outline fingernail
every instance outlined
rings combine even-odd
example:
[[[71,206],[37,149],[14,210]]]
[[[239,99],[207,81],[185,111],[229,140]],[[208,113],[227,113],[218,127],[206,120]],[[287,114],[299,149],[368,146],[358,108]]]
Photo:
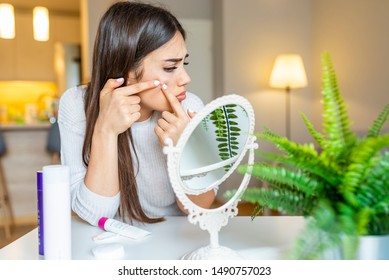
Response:
[[[168,87],[166,84],[163,84],[162,87],[162,89],[166,90]]]
[[[194,113],[194,111],[190,109],[186,110],[189,112],[187,113]]]
[[[117,78],[116,81],[119,82],[123,82],[124,78],[122,76],[121,78]]]
[[[156,80],[152,83],[156,86],[158,86],[160,83],[160,81],[158,80]]]

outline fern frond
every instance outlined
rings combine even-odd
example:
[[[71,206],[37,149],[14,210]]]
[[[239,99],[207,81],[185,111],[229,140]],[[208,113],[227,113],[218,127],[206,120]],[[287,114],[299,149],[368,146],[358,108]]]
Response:
[[[338,250],[342,243],[339,233],[339,228],[337,214],[329,201],[321,200],[317,203],[317,207],[313,209],[311,216],[307,220],[307,224],[304,231],[299,236],[294,244],[291,252],[288,258],[295,259],[337,259],[341,257],[341,253]]]
[[[368,235],[388,235],[389,233],[389,215],[387,214],[383,214],[379,215],[376,215],[372,216],[368,225],[367,228]]]
[[[338,250],[338,244],[340,244],[340,240],[336,236],[330,235],[317,227],[315,223],[312,219],[308,219],[307,225],[304,230],[300,233],[298,237],[295,241],[293,245],[291,250],[288,255],[288,259],[297,260],[309,260],[332,259],[338,259],[340,254]]]
[[[374,212],[375,211],[370,208],[366,207],[361,209],[360,209],[358,213],[356,213],[355,224],[356,222],[358,235],[363,235],[368,233],[367,229],[367,225],[369,224],[371,217],[374,213]]]
[[[372,207],[375,211],[376,214],[382,214],[389,215],[389,194],[387,195],[374,205]]]
[[[347,107],[340,93],[334,68],[333,69],[332,61],[328,52],[324,52],[321,57],[322,65],[322,82],[323,123],[324,131],[326,135],[326,140],[323,147],[332,159],[338,159],[346,156],[344,152],[355,143],[355,134],[350,129],[351,123],[348,116]]]
[[[332,166],[325,163],[323,161],[320,157],[315,157],[309,158],[310,155],[302,159],[295,156],[291,157],[287,157],[279,154],[272,153],[256,152],[256,155],[264,159],[286,165],[291,167],[294,169],[299,169],[308,174],[313,174],[328,182],[329,185],[336,186],[341,183],[341,177],[339,173]]]
[[[358,206],[359,202],[357,196],[353,195],[356,189],[361,186],[370,172],[377,162],[377,153],[389,145],[389,134],[387,134],[382,136],[378,136],[374,138],[366,138],[354,149],[350,157],[351,162],[347,169],[341,184],[340,190],[347,200],[354,206]]]
[[[377,119],[373,122],[373,124],[369,129],[366,137],[377,137],[381,132],[384,125],[387,120],[389,113],[389,104],[387,104],[384,109],[380,114]]]
[[[313,145],[301,145],[294,142],[284,137],[280,136],[269,129],[265,128],[265,129],[262,133],[256,134],[257,137],[268,141],[275,145],[280,151],[284,152],[290,156],[298,157],[303,158],[308,158],[317,157],[318,155]]]
[[[216,109],[211,113],[210,119],[216,128],[215,133],[216,139],[219,143],[218,145],[219,155],[222,160],[226,160],[232,158],[238,154],[239,146],[239,142],[237,142],[237,136],[239,136],[241,131],[238,123],[234,120],[237,119],[235,108],[237,105],[233,104],[229,104]],[[231,168],[232,164],[231,164],[224,167],[226,172]]]
[[[257,178],[262,180],[271,184],[277,183],[278,184],[283,184],[291,186],[302,192],[308,196],[319,195],[326,185],[325,186],[325,182],[321,181],[318,177],[308,176],[299,171],[295,171],[287,169],[282,167],[269,165],[265,163],[255,163],[252,165],[251,172],[248,165],[239,166],[238,171],[241,173],[249,173]]]
[[[247,188],[243,194],[242,193],[241,199],[252,203],[261,205],[262,207],[267,208],[278,210],[280,212],[285,213],[291,215],[307,215],[311,210],[314,206],[316,200],[311,198],[307,198],[303,193],[286,189],[279,189],[253,188]]]
[[[316,141],[323,150],[325,143],[325,139],[324,135],[319,132],[315,130],[313,125],[306,116],[305,114],[301,113],[300,114],[304,121],[304,122],[308,129],[311,135]]]
[[[389,193],[389,152],[385,152],[379,160],[374,168],[369,172],[367,176],[364,184],[359,188],[357,193],[357,197],[359,201],[363,207],[371,206],[375,204],[379,201],[386,197]]]

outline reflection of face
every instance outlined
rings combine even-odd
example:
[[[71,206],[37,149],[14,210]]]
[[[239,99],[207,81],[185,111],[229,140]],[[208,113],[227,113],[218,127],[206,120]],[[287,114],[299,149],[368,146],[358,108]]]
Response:
[[[142,64],[143,76],[138,82],[155,80],[159,80],[161,84],[165,84],[168,86],[167,91],[177,96],[186,92],[185,87],[191,80],[184,67],[187,64],[185,60],[188,55],[185,42],[181,34],[178,31],[173,38],[165,44],[152,52],[145,57]],[[145,120],[151,115],[154,110],[159,111],[172,111],[171,107],[161,89],[160,85],[159,87],[141,92],[139,96],[141,99],[141,120]]]

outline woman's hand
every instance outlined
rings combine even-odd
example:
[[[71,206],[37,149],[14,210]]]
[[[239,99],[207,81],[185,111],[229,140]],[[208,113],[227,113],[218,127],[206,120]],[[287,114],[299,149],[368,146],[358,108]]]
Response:
[[[100,106],[99,115],[97,119],[95,129],[100,129],[101,132],[112,134],[117,136],[127,130],[135,122],[140,118],[140,110],[141,108],[139,104],[141,100],[137,94],[145,90],[157,87],[161,83],[158,81],[151,81],[143,82],[123,87],[120,87],[124,81],[123,77],[118,79],[109,79],[104,86],[100,93]]]
[[[157,125],[154,130],[159,139],[162,146],[166,145],[164,140],[168,137],[172,139],[174,144],[176,144],[181,134],[188,123],[189,123],[190,119],[194,117],[195,113],[188,111],[188,115],[184,110],[181,104],[175,96],[162,87],[162,91],[170,104],[173,111],[173,113],[166,111],[162,111],[162,118],[157,121]]]

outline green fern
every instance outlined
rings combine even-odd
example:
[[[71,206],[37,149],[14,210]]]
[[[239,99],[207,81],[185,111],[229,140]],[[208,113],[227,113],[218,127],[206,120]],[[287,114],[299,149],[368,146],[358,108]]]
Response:
[[[232,158],[238,154],[239,146],[238,137],[240,134],[241,130],[238,126],[239,124],[235,121],[237,117],[235,110],[236,104],[230,104],[228,105],[222,106],[211,113],[210,119],[216,128],[216,139],[219,143],[218,145],[219,155],[222,160],[226,160]],[[231,168],[232,164],[225,166],[225,171],[227,171]]]
[[[257,188],[248,188],[240,198],[244,200],[250,202],[254,204],[262,205],[266,205],[270,208],[291,215],[305,215],[310,212],[316,203],[316,199],[311,197],[307,197],[304,193],[291,190],[284,187],[285,188],[275,188],[271,189]],[[227,191],[225,194],[226,197],[232,197],[236,191]],[[253,219],[258,213],[256,212],[252,214]]]
[[[381,160],[377,164],[371,171],[367,176],[365,181],[360,188],[357,197],[363,207],[378,207],[374,205],[380,205],[380,201],[388,199],[389,193],[389,151],[383,154]],[[389,214],[389,203],[388,202],[381,204],[386,211],[386,214]]]
[[[377,137],[381,132],[384,125],[387,120],[389,113],[389,105],[388,103],[383,111],[374,122],[372,126],[370,127],[366,137],[370,138],[371,137]]]
[[[322,80],[323,125],[326,136],[325,146],[324,148],[331,158],[336,159],[341,159],[347,155],[348,147],[351,147],[355,141],[355,134],[350,129],[351,122],[350,122],[348,117],[347,108],[341,95],[338,86],[337,79],[330,55],[328,52],[324,52],[321,59],[322,61],[322,72],[323,70]]]
[[[377,164],[377,157],[374,156],[381,151],[384,147],[389,146],[389,134],[383,136],[371,137],[365,138],[360,145],[356,146],[356,148],[352,150],[350,157],[350,161],[348,166],[343,177],[342,183],[340,186],[340,191],[345,194],[348,192],[355,193],[355,189],[362,185],[368,175],[369,172],[372,172],[372,168]],[[348,202],[354,206],[358,207],[358,201],[354,199],[354,198]]]
[[[290,256],[297,259],[312,259],[323,258],[327,252],[336,251],[340,258],[351,259],[355,257],[358,246],[358,236],[368,234],[389,234],[389,152],[383,152],[389,145],[389,134],[382,134],[382,129],[389,116],[389,104],[387,104],[368,131],[366,137],[360,138],[350,129],[351,123],[348,116],[347,107],[340,93],[335,73],[329,53],[325,52],[322,57],[323,74],[322,78],[323,132],[317,131],[305,115],[301,114],[306,127],[319,146],[318,152],[312,144],[299,144],[277,134],[267,128],[256,137],[274,144],[278,151],[277,153],[257,153],[257,156],[267,162],[255,162],[250,169],[244,165],[237,168],[240,173],[248,173],[267,184],[270,188],[248,188],[241,198],[257,204],[255,215],[260,209],[268,208],[292,215],[304,215],[307,219],[306,228],[296,241]],[[225,197],[230,197],[233,192],[228,192]]]
[[[325,136],[319,132],[318,132],[315,130],[313,125],[306,116],[305,114],[301,113],[300,113],[309,131],[312,136],[320,146],[322,148],[324,148],[325,144]]]
[[[311,196],[318,193],[325,187],[325,183],[323,181],[319,180],[313,176],[308,176],[302,172],[298,171],[294,171],[283,167],[269,165],[265,163],[254,163],[253,168],[251,172],[252,175],[265,181],[271,183],[277,182],[279,183],[288,185],[297,190],[302,192],[308,196]],[[240,172],[245,173],[249,170],[248,166],[240,166],[238,169]]]

